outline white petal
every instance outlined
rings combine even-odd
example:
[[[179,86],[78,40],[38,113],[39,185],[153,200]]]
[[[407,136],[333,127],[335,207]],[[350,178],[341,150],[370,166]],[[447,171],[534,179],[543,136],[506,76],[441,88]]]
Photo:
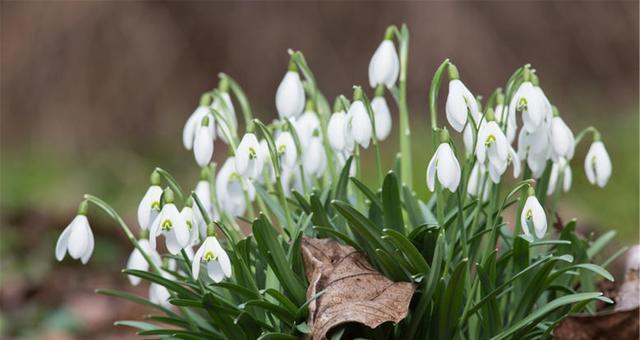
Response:
[[[60,235],[57,241],[56,245],[55,254],[56,258],[58,261],[62,261],[67,251],[68,245],[69,236],[71,232],[73,221],[63,230],[63,231]]]
[[[188,119],[183,129],[183,144],[187,150],[191,150],[193,145],[193,140],[194,142],[196,128],[200,123],[203,117],[208,114],[209,111],[207,107],[199,106],[191,115]]]
[[[70,234],[68,240],[68,251],[70,256],[75,259],[80,259],[85,253],[88,248],[90,240],[90,236],[84,224],[89,225],[85,215],[77,215],[71,223],[71,229]]]
[[[223,272],[220,264],[216,261],[211,260],[213,261],[210,261],[206,264],[208,276],[216,283],[221,282],[224,278],[224,272]]]
[[[570,190],[572,182],[572,172],[571,167],[567,164],[565,168],[563,180],[563,189],[566,193],[567,192]]]
[[[217,260],[219,263],[223,272],[226,277],[230,277],[232,273],[232,270],[229,258],[225,250],[221,246],[216,238],[214,237],[211,242],[211,246],[218,257]]]
[[[201,262],[202,258],[208,238],[207,238],[199,248],[194,255],[192,263],[192,275],[194,280],[198,279],[201,266]]]
[[[529,210],[530,209],[531,209],[530,205],[529,200],[527,200],[522,210],[520,218],[521,220],[521,226],[525,235],[530,236],[531,235],[529,230],[528,223],[527,214]]]
[[[328,123],[327,128],[327,138],[332,149],[338,151],[343,151],[346,143],[345,138],[345,130],[344,125],[346,121],[346,114],[342,111],[338,111],[340,112],[333,113]]]
[[[456,79],[449,82],[449,91],[445,106],[447,119],[449,123],[456,131],[461,132],[467,121],[467,113],[468,111],[467,104],[463,95],[464,93],[465,87],[460,80]]]
[[[438,148],[431,159],[428,165],[426,175],[426,181],[428,189],[432,192],[435,190],[436,164],[437,162],[438,152],[439,148]]]
[[[595,148],[594,155],[595,153],[595,165],[596,177],[598,186],[603,187],[605,186],[612,172],[612,166],[611,161],[603,143],[599,141],[593,143],[592,148]]]
[[[355,141],[359,144],[366,149],[369,145],[372,134],[371,120],[365,107],[362,101],[355,101],[351,106],[349,110],[349,115],[351,115],[351,133]]]
[[[551,169],[548,185],[547,190],[547,195],[550,196],[555,192],[558,179],[559,175],[559,166],[558,164],[554,162]]]
[[[148,270],[149,266],[144,257],[137,248],[134,248],[129,257],[127,261],[126,269],[130,269],[146,271]],[[142,278],[128,274],[128,278],[131,284],[135,286],[139,284]],[[141,242],[142,240],[138,241]]]
[[[81,257],[81,263],[86,264],[89,260],[93,252],[95,244],[94,237],[91,229],[87,220],[86,223],[83,223],[83,227],[85,228],[85,234],[86,232],[88,238],[87,241],[88,242],[87,247]]]
[[[295,117],[301,114],[304,108],[305,102],[305,95],[303,85],[297,72],[288,71],[285,75],[278,88],[276,94],[276,105],[278,113],[281,118],[290,117]]]
[[[160,198],[162,194],[162,188],[156,185],[151,185],[148,189],[141,201],[138,207],[137,214],[139,224],[142,229],[148,229],[150,225],[151,221],[151,214],[152,206],[156,201],[159,205]]]
[[[473,128],[470,123],[469,125],[468,125],[464,128],[463,135],[463,142],[465,147],[465,151],[467,155],[471,154],[473,151],[474,135]]]
[[[521,162],[515,150],[510,146],[509,147],[510,162],[512,163],[513,167],[513,174],[514,178],[516,178],[520,176],[521,168]]]
[[[286,131],[279,134],[275,142],[276,151],[279,153],[283,153],[281,156],[284,162],[284,165],[290,168],[294,167],[297,159],[297,151],[295,143],[292,136],[290,132]]]
[[[441,143],[438,149],[441,149],[438,153],[438,162],[436,165],[437,176],[441,184],[452,192],[455,192],[460,182],[460,166],[449,144],[447,143]]]
[[[238,146],[235,159],[235,163],[236,171],[242,176],[248,178],[255,178],[261,171],[261,167],[258,169],[259,157],[261,150],[259,143],[256,137],[253,133],[246,133]]]
[[[213,138],[210,131],[209,127],[200,125],[197,129],[194,144],[194,153],[195,159],[197,163],[200,167],[204,167],[208,165],[211,160],[213,153],[214,149]]]
[[[371,106],[374,113],[376,134],[377,140],[382,141],[386,139],[389,135],[392,127],[392,120],[390,111],[386,101],[384,97],[376,97],[371,101]]]
[[[395,46],[391,40],[384,40],[378,47],[374,53],[370,62],[368,71],[369,77],[369,83],[372,88],[378,85],[383,84],[390,88],[394,85],[398,77],[399,71],[399,61]]]

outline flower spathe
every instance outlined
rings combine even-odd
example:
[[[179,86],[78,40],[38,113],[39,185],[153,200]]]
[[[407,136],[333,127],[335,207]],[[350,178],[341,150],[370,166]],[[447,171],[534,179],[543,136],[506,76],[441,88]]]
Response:
[[[395,46],[391,40],[387,39],[383,40],[374,53],[369,64],[368,72],[369,78],[369,85],[373,88],[379,85],[384,85],[388,88],[393,87],[398,78],[400,65],[398,55]]]
[[[526,201],[521,214],[521,224],[525,235],[530,236],[530,229],[533,229],[537,238],[540,239],[544,238],[547,230],[547,221],[545,211],[534,194],[530,194]]]
[[[280,118],[298,117],[302,112],[305,105],[305,95],[303,85],[298,72],[294,71],[288,71],[282,80],[276,92],[276,107]]]
[[[190,232],[186,220],[173,203],[168,202],[164,204],[161,211],[152,224],[149,233],[149,238],[151,249],[156,249],[156,238],[161,234],[165,236],[166,246],[169,252],[174,255],[178,254],[180,250],[184,248],[189,244],[190,238]],[[167,195],[165,190],[165,192],[165,198]]]
[[[83,264],[86,264],[92,255],[94,248],[94,237],[89,223],[87,217],[80,212],[63,231],[60,235],[56,244],[55,254],[58,261],[62,261],[67,253],[74,259],[80,259]]]
[[[131,269],[144,271],[148,271],[149,267],[149,264],[143,255],[138,248],[134,248],[131,253],[127,261],[126,269]],[[160,266],[161,262],[160,255],[156,251],[152,249],[147,239],[139,239],[138,243],[140,247],[150,258],[156,265]],[[131,284],[135,286],[139,284],[142,278],[128,274],[128,278]]]
[[[607,183],[612,172],[612,166],[611,161],[603,143],[599,140],[595,140],[590,147],[585,158],[584,165],[587,178],[590,183],[594,185],[598,185],[600,187],[604,187]]]
[[[386,101],[383,96],[376,96],[371,102],[371,107],[373,111],[374,115],[375,123],[376,137],[378,141],[382,141],[386,139],[389,135],[391,131],[392,125],[392,120],[390,111]]]
[[[454,193],[459,185],[461,173],[459,164],[451,147],[448,143],[444,142],[439,145],[427,168],[426,179],[428,189],[433,192],[435,189],[435,183],[436,177],[441,186]]]
[[[215,236],[208,236],[196,252],[193,258],[192,269],[193,278],[197,280],[199,276],[201,264],[204,263],[206,266],[208,276],[215,282],[221,282],[226,277],[231,277],[232,271],[230,260],[226,252],[221,246]]]
[[[253,133],[246,133],[243,137],[237,149],[235,159],[235,168],[239,175],[249,179],[256,179],[262,172],[264,161],[264,155],[259,154],[263,151],[256,137]]]

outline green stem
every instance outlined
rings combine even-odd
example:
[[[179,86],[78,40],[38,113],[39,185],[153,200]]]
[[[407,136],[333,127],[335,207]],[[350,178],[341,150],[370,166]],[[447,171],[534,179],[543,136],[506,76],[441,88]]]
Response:
[[[401,161],[401,174],[402,182],[411,188],[412,187],[412,171],[411,136],[409,122],[409,115],[407,103],[407,77],[408,61],[409,33],[407,27],[403,24],[400,34],[399,43],[400,47],[399,51],[400,63],[399,88],[399,97],[400,139],[400,147],[402,156]]]
[[[378,176],[378,183],[383,183],[383,172],[382,167],[381,154],[377,137],[376,130],[375,113],[374,113],[369,100],[367,96],[363,93],[363,100],[366,108],[369,114],[371,120],[372,130],[373,131],[372,136],[372,142],[376,156],[376,161]]]

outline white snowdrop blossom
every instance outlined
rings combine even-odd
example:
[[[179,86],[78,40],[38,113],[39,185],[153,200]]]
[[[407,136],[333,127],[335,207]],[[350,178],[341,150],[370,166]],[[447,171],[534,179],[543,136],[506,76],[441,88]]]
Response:
[[[308,146],[304,149],[306,150],[303,155],[303,165],[305,172],[316,177],[321,177],[324,173],[327,163],[326,154],[322,143],[322,139],[316,136],[312,138]]]
[[[368,148],[372,135],[372,129],[370,117],[364,104],[361,100],[356,100],[351,105],[347,114],[347,128],[348,136],[356,143],[357,143],[364,148]]]
[[[344,111],[339,111],[332,114],[327,126],[327,138],[332,149],[337,152],[342,153],[346,148],[346,139],[345,128],[347,116]]]
[[[584,165],[587,178],[590,183],[594,185],[598,185],[599,187],[603,187],[607,184],[612,172],[612,166],[611,161],[603,143],[597,138],[590,147],[585,158]]]
[[[320,121],[316,113],[312,111],[307,111],[296,119],[295,123],[293,124],[302,148],[305,149],[309,146],[311,139],[317,137],[321,136],[321,128]]]
[[[162,188],[158,185],[151,185],[143,197],[138,206],[137,215],[139,225],[141,229],[148,229],[153,221],[160,211],[160,200],[162,193]]]
[[[156,249],[156,238],[161,234],[165,236],[166,246],[169,252],[173,255],[177,254],[190,243],[190,233],[188,225],[183,216],[172,202],[173,193],[169,190],[165,190],[164,196],[166,201],[160,213],[152,224],[149,233],[149,241],[152,249]]]
[[[449,123],[457,132],[461,132],[467,123],[468,113],[470,113],[477,125],[481,116],[478,104],[474,96],[459,79],[454,79],[449,82],[449,90],[446,102],[446,116]]]
[[[498,125],[495,121],[489,121],[486,124],[482,124],[478,133],[478,139],[476,143],[476,157],[479,163],[484,164],[488,161],[489,174],[494,183],[498,183],[508,164],[510,147],[504,134]]]
[[[562,180],[562,189],[564,192],[568,192],[571,186],[572,182],[572,172],[571,168],[568,163],[564,157],[560,157],[557,161],[553,163],[550,174],[547,190],[547,195],[552,195],[556,190],[556,188],[560,179]]]
[[[573,158],[575,147],[575,139],[571,130],[559,116],[557,116],[552,118],[550,126],[551,154],[553,159],[556,160],[561,157],[569,160]]]
[[[526,201],[521,214],[521,224],[525,235],[530,236],[530,229],[533,229],[537,238],[540,239],[544,238],[547,230],[547,221],[544,209],[543,208],[537,199],[535,195],[530,192],[530,194]]]
[[[551,150],[550,131],[544,123],[531,133],[525,129],[521,129],[518,139],[518,154],[521,161],[526,159],[528,167],[531,169],[533,178],[539,178],[543,173],[547,163],[547,161],[551,156]]]
[[[284,131],[279,134],[275,141],[275,147],[283,167],[292,168],[295,166],[297,159],[297,149],[293,138],[290,132]]]
[[[234,217],[243,215],[246,209],[246,205],[245,194],[243,186],[246,186],[248,196],[252,202],[255,198],[255,189],[250,181],[243,181],[243,179],[235,170],[235,157],[229,157],[225,162],[218,173],[216,179],[216,196],[221,207],[225,212]]]
[[[151,283],[149,287],[149,300],[154,303],[162,306],[166,308],[172,308],[173,306],[169,301],[171,294],[165,286],[155,283]],[[164,272],[162,274],[165,278],[169,279],[173,278],[168,274]]]
[[[200,167],[204,167],[208,165],[212,158],[214,149],[214,144],[212,132],[213,130],[211,128],[213,119],[209,116],[205,116],[199,125],[196,130],[194,143],[193,148],[195,159],[197,163]]]
[[[494,110],[495,118],[501,127],[503,122],[506,118],[506,130],[505,135],[509,144],[513,143],[516,137],[517,129],[517,123],[515,114],[515,110],[512,115],[503,104],[497,104]],[[504,114],[508,117],[503,118]]]
[[[516,111],[522,112],[522,117],[524,128],[530,133],[537,129],[544,120],[546,113],[545,100],[547,99],[541,96],[541,92],[533,85],[531,81],[525,81],[520,86],[512,98],[509,107],[509,116],[515,115]]]
[[[476,162],[470,173],[468,181],[467,189],[467,193],[472,196],[476,197],[482,193],[482,201],[486,201],[489,196],[488,184],[486,184],[486,166]]]
[[[276,107],[280,118],[298,117],[302,112],[305,105],[305,94],[302,82],[298,73],[298,72],[289,70],[285,75],[277,89],[276,96]]]
[[[450,146],[447,142],[443,142],[438,147],[434,155],[427,166],[426,180],[428,188],[432,193],[435,189],[435,182],[436,178],[441,185],[454,193],[459,185],[461,173],[459,164]]]
[[[382,141],[386,139],[389,135],[391,131],[392,125],[392,120],[390,111],[386,101],[383,96],[376,96],[371,102],[371,107],[373,111],[374,115],[375,123],[376,137],[378,141]]]
[[[134,248],[129,257],[127,261],[126,269],[131,269],[145,271],[149,271],[149,264],[143,255],[138,248]],[[148,254],[152,262],[159,266],[161,265],[161,257],[155,250],[151,249],[150,242],[146,239],[142,239],[138,240],[139,247],[147,254]],[[128,275],[128,278],[131,284],[135,286],[141,282],[141,278],[133,275]]]
[[[369,78],[369,83],[372,88],[374,88],[379,85],[384,85],[388,88],[393,87],[398,78],[400,65],[398,55],[395,46],[390,39],[383,40],[374,53],[369,64],[368,72]]]
[[[213,120],[208,107],[201,105],[195,110],[187,120],[183,129],[183,146],[188,150],[192,150],[194,142],[197,128],[201,125],[202,119],[205,117],[211,117],[210,122],[210,130],[213,138],[215,138],[215,124]]]
[[[67,227],[63,231],[60,235],[56,243],[55,256],[58,261],[62,261],[67,253],[74,259],[80,259],[83,264],[86,264],[92,255],[94,248],[94,237],[85,212],[80,211]],[[86,205],[86,202],[82,202],[80,210],[83,210],[82,205]]]
[[[261,148],[257,138],[253,133],[246,133],[239,144],[235,156],[235,167],[238,174],[248,179],[254,179],[259,177],[262,172],[264,164],[264,155],[261,155],[263,149]]]
[[[210,107],[220,113],[224,119],[226,126],[229,130],[229,133],[234,134],[237,129],[237,119],[234,106],[230,97],[229,93],[225,91],[221,91],[219,96],[214,99]],[[223,124],[219,123],[217,126],[217,134],[225,144],[229,144],[226,135],[223,130]],[[212,136],[215,138],[215,135]]]
[[[189,230],[189,238],[188,245],[193,245],[199,242],[199,230],[198,225],[196,221],[194,211],[191,206],[184,206],[180,213],[185,221]]]
[[[208,236],[196,252],[193,258],[192,269],[193,278],[197,280],[199,276],[201,264],[204,263],[206,266],[208,276],[215,282],[221,282],[226,277],[231,277],[232,271],[230,260],[227,254],[214,236]]]

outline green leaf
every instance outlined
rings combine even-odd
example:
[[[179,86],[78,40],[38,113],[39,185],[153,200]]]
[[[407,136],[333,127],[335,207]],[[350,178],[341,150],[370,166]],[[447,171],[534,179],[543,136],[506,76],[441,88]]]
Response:
[[[310,204],[307,201],[302,194],[295,190],[292,190],[291,192],[299,204],[301,208],[305,213],[310,214],[312,212]]]
[[[403,232],[405,228],[402,213],[402,206],[400,197],[398,180],[395,174],[391,171],[384,177],[382,192],[382,199],[384,215],[384,227],[395,229],[396,231]]]
[[[362,237],[368,244],[363,246],[366,248],[374,249],[378,248],[388,250],[388,246],[385,245],[380,238],[378,232],[378,228],[371,223],[367,218],[347,203],[342,201],[334,200],[332,203],[333,207],[346,219],[354,232]]]
[[[346,162],[341,172],[340,176],[336,185],[336,190],[335,199],[347,202],[348,198],[347,194],[349,177],[350,170],[353,157],[349,157]]]
[[[351,180],[356,186],[371,202],[371,203],[375,205],[382,211],[383,207],[382,208],[382,203],[379,197],[373,192],[363,183],[360,181],[355,177],[350,177]]]
[[[233,322],[233,319],[227,314],[218,312],[222,306],[222,305],[214,295],[210,293],[206,293],[203,298],[203,303],[212,321],[218,330],[220,330],[225,336],[228,339],[240,340],[247,339],[247,337],[241,328]]]
[[[400,233],[394,230],[390,229],[385,229],[383,239],[390,239],[396,246],[405,256],[409,262],[418,273],[427,274],[429,270],[429,266],[422,255],[419,251],[413,244],[410,240]]]
[[[457,327],[459,319],[462,313],[462,309],[464,300],[464,288],[466,276],[466,266],[468,261],[464,258],[456,267],[447,284],[444,294],[440,296],[438,325],[439,339],[452,339]]]
[[[154,303],[149,300],[144,298],[127,292],[115,290],[107,289],[97,289],[94,293],[98,294],[115,297],[131,301],[138,304],[143,305],[150,306],[162,311],[171,316],[180,318],[180,316],[169,309],[165,307],[158,304]]]
[[[616,230],[610,230],[602,235],[595,241],[592,244],[587,250],[587,255],[589,259],[593,258],[596,255],[614,238],[616,234]]]
[[[295,317],[298,307],[288,298],[283,294],[275,289],[270,288],[265,290],[265,293],[271,296],[277,301],[281,304],[281,306],[288,310],[290,314],[294,317]]]
[[[285,217],[283,208],[272,195],[267,192],[261,185],[255,185],[256,192],[266,204],[267,206],[276,217],[280,225],[286,225],[287,222]]]
[[[269,333],[265,333],[261,335],[258,339],[259,340],[295,340],[299,339],[299,337],[292,335],[283,333],[271,332]]]
[[[127,320],[122,320],[114,322],[115,327],[116,326],[125,326],[134,328],[145,331],[148,330],[155,330],[161,328],[157,325],[141,321]]]
[[[277,305],[264,300],[250,300],[245,302],[239,306],[242,309],[246,309],[246,307],[255,307],[263,309],[270,314],[275,316],[279,319],[286,323],[290,326],[293,325],[295,315],[290,313],[286,308]]]
[[[602,297],[602,293],[597,292],[589,293],[581,293],[560,297],[544,305],[540,308],[528,314],[526,317],[515,323],[491,339],[494,340],[498,340],[510,338],[513,334],[525,328],[530,327],[536,323],[554,310],[563,306],[590,300],[598,299]]]
[[[126,269],[121,272],[126,274],[136,276],[148,281],[156,283],[163,286],[169,290],[176,293],[180,296],[187,298],[194,299],[199,299],[198,295],[189,289],[176,282],[158,275],[158,274],[145,271],[130,269]]]
[[[314,229],[316,230],[320,233],[326,234],[334,237],[342,241],[346,244],[353,247],[357,250],[362,252],[366,251],[358,244],[348,236],[334,229],[323,227],[319,227],[315,226]]]

